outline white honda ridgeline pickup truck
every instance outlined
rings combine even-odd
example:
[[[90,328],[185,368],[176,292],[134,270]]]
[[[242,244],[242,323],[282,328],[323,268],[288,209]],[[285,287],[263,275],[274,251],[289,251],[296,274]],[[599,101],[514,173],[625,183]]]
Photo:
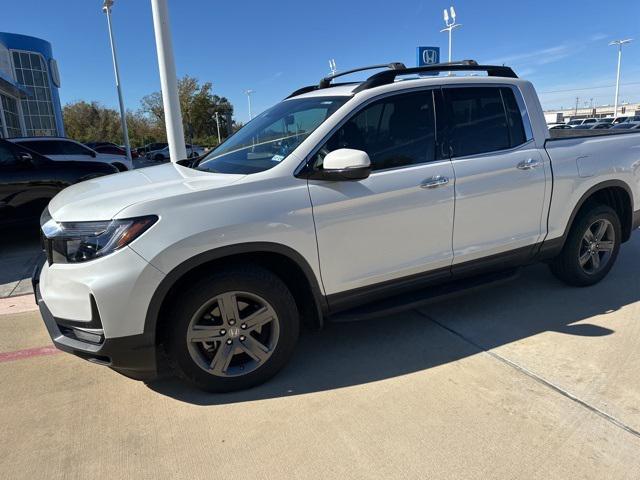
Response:
[[[42,216],[42,233],[48,261],[34,273],[34,286],[41,313],[56,347],[138,379],[150,379],[166,369],[208,391],[230,391],[257,385],[274,375],[291,358],[302,323],[316,328],[337,315],[355,318],[445,292],[488,281],[516,267],[547,260],[555,277],[577,287],[597,284],[612,268],[620,248],[640,222],[640,134],[630,133],[551,139],[534,87],[507,67],[484,66],[468,61],[416,68],[395,63],[356,70],[383,69],[363,82],[333,83],[335,75],[296,92],[254,119],[206,157],[97,178],[69,187],[56,196]],[[425,72],[483,71],[483,76],[418,76]]]

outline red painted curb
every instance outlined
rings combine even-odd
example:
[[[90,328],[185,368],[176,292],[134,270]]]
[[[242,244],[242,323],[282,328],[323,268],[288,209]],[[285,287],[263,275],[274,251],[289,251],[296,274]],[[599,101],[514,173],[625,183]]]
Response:
[[[41,347],[29,349],[20,350],[11,352],[0,353],[0,363],[5,362],[25,359],[33,357],[51,355],[56,354],[61,352],[55,346],[47,346],[45,347]]]

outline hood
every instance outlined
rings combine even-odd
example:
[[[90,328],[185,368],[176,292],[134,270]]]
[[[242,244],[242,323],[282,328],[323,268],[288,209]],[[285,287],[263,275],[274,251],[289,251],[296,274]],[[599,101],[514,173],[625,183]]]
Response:
[[[57,221],[77,221],[110,220],[126,207],[142,202],[179,195],[195,191],[219,188],[229,185],[241,179],[245,175],[218,174],[199,171],[172,163],[100,177],[73,185],[63,190],[50,201],[49,208],[50,215]]]

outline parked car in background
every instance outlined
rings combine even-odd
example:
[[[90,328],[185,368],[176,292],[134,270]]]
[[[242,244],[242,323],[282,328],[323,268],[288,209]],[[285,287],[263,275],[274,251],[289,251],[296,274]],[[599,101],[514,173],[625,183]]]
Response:
[[[52,160],[22,146],[0,139],[0,225],[37,224],[41,214],[51,199],[64,188],[78,182],[119,172],[115,167],[101,162],[81,162],[77,161],[67,162]]]
[[[126,156],[100,153],[76,141],[62,137],[21,137],[9,139],[13,143],[21,145],[30,149],[53,160],[60,161],[75,161],[107,163],[115,167],[120,171],[132,170],[133,166],[132,162],[128,160]]]
[[[85,144],[86,146],[94,150],[99,153],[117,155],[126,157],[126,148],[115,144],[110,142],[90,142]],[[133,159],[140,157],[135,149],[131,149],[131,155]]]
[[[567,125],[573,128],[573,127],[581,125],[584,121],[584,119],[573,119],[566,123],[566,125]]]
[[[145,156],[149,159],[157,161],[162,161],[170,159],[169,148],[168,146],[160,150],[150,152]],[[187,158],[193,158],[198,157],[204,155],[205,151],[203,147],[195,145],[186,144],[185,147],[187,154]]]
[[[580,125],[576,125],[572,127],[575,130],[581,130],[592,129],[593,127],[593,125],[587,124],[582,124]]]
[[[640,122],[636,122],[624,121],[626,122],[619,123],[611,127],[612,130],[619,130],[632,129],[636,128],[640,126]]]
[[[156,143],[151,143],[136,149],[136,154],[137,152],[139,156],[146,156],[149,152],[159,150],[161,150],[168,146],[168,143],[164,142],[154,142]]]
[[[640,225],[640,131],[636,134],[587,136],[548,129],[534,87],[505,66],[481,66],[472,61],[408,69],[396,62],[362,82],[332,84],[338,74],[300,89],[259,116],[202,159],[169,163],[90,182],[92,188],[71,187],[54,198],[41,222],[49,259],[34,275],[34,290],[47,329],[56,347],[136,378],[151,378],[163,367],[207,391],[230,391],[254,386],[273,376],[291,358],[302,324],[317,328],[341,315],[343,320],[385,315],[430,294],[414,292],[437,284],[431,295],[449,293],[510,276],[519,266],[546,260],[555,276],[573,287],[595,285],[610,273],[622,245]],[[417,76],[435,71],[487,71],[487,76]],[[293,136],[287,126],[297,125]]]
[[[629,121],[630,117],[628,116],[618,116],[613,119],[612,122],[615,125]]]
[[[571,129],[572,127],[564,123],[556,123],[552,124],[549,124],[547,125],[550,130],[555,129]]]
[[[607,129],[611,128],[612,125],[609,123],[598,122],[596,123],[583,123],[582,125],[578,125],[574,127],[571,128],[575,129],[580,130],[603,129]]]
[[[573,127],[584,125],[594,124],[598,122],[598,119],[594,118],[587,118],[583,119],[574,119],[566,123],[570,126]]]

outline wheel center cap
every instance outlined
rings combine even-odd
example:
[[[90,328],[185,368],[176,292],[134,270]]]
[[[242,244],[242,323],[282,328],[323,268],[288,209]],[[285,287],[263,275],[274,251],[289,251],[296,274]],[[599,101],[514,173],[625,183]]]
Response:
[[[230,338],[234,338],[238,337],[240,333],[240,329],[237,327],[230,327],[228,330],[228,334]]]

